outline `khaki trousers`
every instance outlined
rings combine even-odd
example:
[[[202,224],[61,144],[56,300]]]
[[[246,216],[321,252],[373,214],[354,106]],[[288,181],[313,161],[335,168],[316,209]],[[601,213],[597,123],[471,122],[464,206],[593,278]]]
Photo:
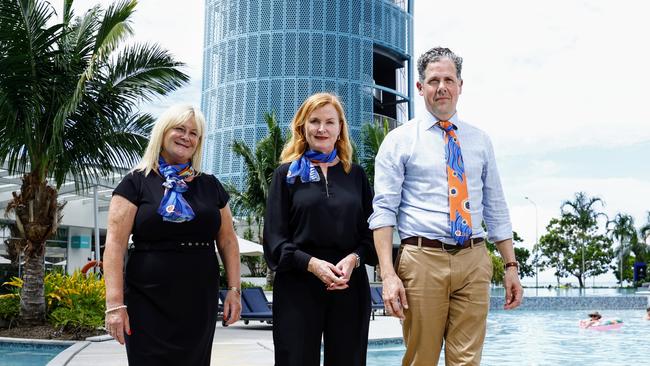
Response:
[[[444,340],[446,365],[479,365],[486,331],[486,321],[489,305],[489,288],[492,275],[492,263],[485,245],[482,243],[472,247],[460,250],[448,251],[436,248],[420,247],[413,245],[402,245],[396,261],[396,272],[403,282],[406,292],[409,308],[405,313],[403,324],[403,334],[406,351],[402,362],[402,366],[437,366]]]

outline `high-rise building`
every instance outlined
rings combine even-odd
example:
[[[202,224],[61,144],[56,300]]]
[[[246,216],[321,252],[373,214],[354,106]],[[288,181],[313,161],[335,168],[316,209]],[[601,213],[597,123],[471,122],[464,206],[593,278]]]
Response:
[[[243,161],[231,151],[233,141],[242,140],[251,147],[268,133],[263,113],[275,111],[281,126],[285,128],[304,99],[315,92],[328,91],[336,93],[343,100],[351,135],[357,146],[361,148],[361,125],[387,119],[392,125],[404,122],[412,115],[411,87],[413,36],[412,0],[206,0],[202,108],[207,118],[208,128],[205,144],[205,169],[213,173],[222,181],[242,187],[244,171]]]

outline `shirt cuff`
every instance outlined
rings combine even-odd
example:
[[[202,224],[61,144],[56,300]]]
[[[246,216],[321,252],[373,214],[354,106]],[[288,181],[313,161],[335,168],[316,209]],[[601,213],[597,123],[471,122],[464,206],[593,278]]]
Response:
[[[489,240],[495,243],[504,240],[513,238],[512,229],[511,225],[502,225],[504,226],[491,230],[488,231],[488,236]]]
[[[296,250],[293,255],[294,263],[295,267],[307,271],[309,262],[312,257],[312,256],[305,252],[300,250]]]
[[[388,212],[384,213],[379,213],[375,211],[368,220],[370,230],[374,230],[379,228],[391,226],[392,227],[396,226],[397,221],[396,216],[392,213]]]

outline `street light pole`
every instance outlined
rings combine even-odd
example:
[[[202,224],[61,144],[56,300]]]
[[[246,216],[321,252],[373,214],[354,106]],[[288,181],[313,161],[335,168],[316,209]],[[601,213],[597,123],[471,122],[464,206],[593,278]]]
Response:
[[[538,250],[539,252],[538,243],[538,208],[535,202],[528,197],[524,197],[524,198],[534,205],[535,211],[535,245],[534,249],[535,255],[535,277],[536,291],[539,286],[538,285]]]

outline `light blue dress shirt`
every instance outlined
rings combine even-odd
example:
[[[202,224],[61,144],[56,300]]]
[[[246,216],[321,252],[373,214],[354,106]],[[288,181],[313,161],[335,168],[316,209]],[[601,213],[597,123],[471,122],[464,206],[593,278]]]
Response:
[[[420,236],[454,244],[449,232],[450,226],[444,131],[437,125],[438,119],[427,111],[423,111],[420,116],[393,130],[387,135],[380,148],[375,160],[375,194],[373,202],[373,214],[368,218],[370,229],[396,225],[401,239],[414,236]],[[487,236],[481,224],[484,220],[488,230],[488,238],[494,242],[512,238],[512,227],[496,164],[492,143],[486,133],[458,119],[458,112],[449,121],[455,125],[465,166],[472,222],[472,238],[479,238]]]

